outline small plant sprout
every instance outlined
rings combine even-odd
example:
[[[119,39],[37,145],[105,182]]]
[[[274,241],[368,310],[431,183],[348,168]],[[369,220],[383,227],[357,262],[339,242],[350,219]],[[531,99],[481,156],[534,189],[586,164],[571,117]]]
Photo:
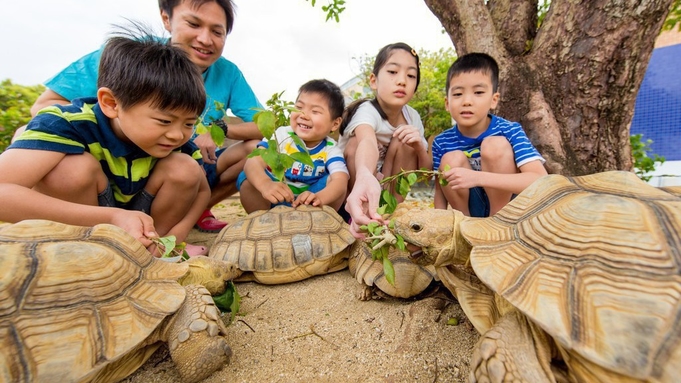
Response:
[[[273,176],[279,181],[284,182],[284,177],[286,170],[292,166],[295,162],[300,162],[309,166],[313,166],[313,162],[307,150],[304,142],[296,134],[291,134],[290,137],[298,147],[304,149],[304,152],[298,152],[289,154],[279,152],[279,144],[274,133],[277,127],[277,118],[274,112],[267,110],[261,110],[254,115],[254,121],[261,133],[268,143],[268,148],[257,147],[248,156],[248,158],[259,156],[264,160]]]
[[[209,132],[212,139],[219,148],[224,144],[226,137],[225,133],[221,127],[214,122],[207,126],[203,123],[206,111],[203,113],[196,125],[196,134],[203,134]],[[214,104],[217,110],[224,110],[224,104],[214,100]]]

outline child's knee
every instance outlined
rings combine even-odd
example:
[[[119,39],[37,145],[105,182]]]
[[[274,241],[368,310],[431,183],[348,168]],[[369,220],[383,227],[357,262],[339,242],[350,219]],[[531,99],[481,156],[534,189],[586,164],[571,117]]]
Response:
[[[441,161],[440,170],[444,169],[445,164],[451,167],[470,167],[468,158],[463,151],[457,150],[455,151],[447,152],[442,156]]]
[[[186,154],[174,153],[162,159],[157,163],[152,172],[152,177],[156,178],[159,176],[163,178],[165,182],[170,182],[175,185],[196,185],[205,176],[199,164],[192,158]]]
[[[106,186],[108,180],[96,158],[89,153],[86,152],[80,155],[67,155],[40,181],[40,189],[45,190],[55,189],[64,192],[69,191],[78,192],[95,189],[101,192]]]
[[[492,136],[484,139],[481,144],[480,152],[484,163],[484,159],[493,160],[491,161],[498,160],[509,158],[513,158],[513,150],[509,142],[505,137],[499,136]]]

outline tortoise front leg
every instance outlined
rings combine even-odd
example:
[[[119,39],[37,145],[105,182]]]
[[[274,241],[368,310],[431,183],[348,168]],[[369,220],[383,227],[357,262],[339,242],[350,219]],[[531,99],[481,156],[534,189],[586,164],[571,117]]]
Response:
[[[232,352],[226,341],[226,330],[210,294],[203,286],[191,285],[185,287],[187,294],[185,301],[169,322],[164,332],[167,340],[171,356],[184,382],[193,383],[206,378],[229,362]]]
[[[529,322],[526,317],[517,311],[513,311],[503,316],[489,331],[483,334],[477,344],[471,360],[470,382],[531,382],[535,383],[562,382],[567,382],[565,374],[554,374],[551,365],[551,347],[548,339],[543,331]]]

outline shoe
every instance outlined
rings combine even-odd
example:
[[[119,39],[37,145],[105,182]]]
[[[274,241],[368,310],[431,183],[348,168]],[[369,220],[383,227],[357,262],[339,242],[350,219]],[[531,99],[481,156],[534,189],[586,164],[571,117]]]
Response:
[[[200,232],[211,233],[216,233],[218,232],[228,225],[228,223],[217,220],[213,214],[211,213],[210,209],[206,209],[201,215],[195,226]]]
[[[189,257],[206,256],[207,256],[208,252],[208,248],[204,246],[193,245],[189,243],[185,244],[185,250],[189,256]]]

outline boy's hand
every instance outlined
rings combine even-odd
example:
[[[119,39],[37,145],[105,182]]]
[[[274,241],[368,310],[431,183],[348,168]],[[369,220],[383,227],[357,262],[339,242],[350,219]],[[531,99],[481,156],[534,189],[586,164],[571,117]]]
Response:
[[[322,202],[320,198],[314,193],[309,191],[306,191],[302,193],[293,201],[292,206],[295,207],[305,204],[303,205],[321,206]]]
[[[216,153],[217,146],[208,132],[200,135],[195,138],[194,142],[199,148],[204,162],[210,164],[215,164],[217,160]]]
[[[415,149],[422,145],[421,135],[416,127],[409,125],[401,125],[393,132],[393,137],[397,139],[404,144],[412,147]]]
[[[158,237],[154,225],[152,217],[140,211],[130,211],[122,209],[116,209],[117,211],[112,218],[111,224],[120,227],[142,243],[145,247],[149,248],[153,243],[149,238]]]
[[[282,202],[293,202],[294,198],[293,192],[290,189],[285,183],[281,182],[269,181],[261,191],[262,196],[271,203],[274,204]]]
[[[455,167],[450,169],[443,172],[440,178],[446,179],[448,183],[447,187],[451,188],[452,190],[463,189],[468,189],[479,186],[476,182],[477,176],[479,176],[479,172],[469,169],[462,167]]]

